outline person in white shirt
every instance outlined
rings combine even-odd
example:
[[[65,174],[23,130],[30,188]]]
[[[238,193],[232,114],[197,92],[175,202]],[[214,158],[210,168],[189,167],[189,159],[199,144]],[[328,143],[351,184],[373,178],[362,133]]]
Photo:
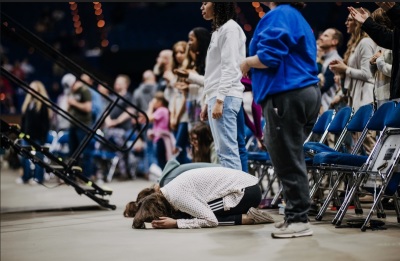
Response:
[[[216,150],[222,166],[240,170],[242,169],[242,161],[239,153],[238,136],[238,127],[244,128],[244,122],[238,124],[238,116],[241,111],[244,87],[241,82],[242,74],[240,67],[241,62],[245,59],[246,51],[246,37],[242,29],[234,20],[236,14],[235,10],[236,5],[232,2],[203,2],[201,7],[202,15],[205,20],[212,20],[213,31],[211,41],[207,52],[203,96],[205,96],[205,103],[200,116],[202,120],[208,119],[214,139]]]
[[[182,164],[182,173],[179,173],[176,177],[161,188],[157,185],[150,189],[145,189],[139,193],[137,201],[128,203],[124,213],[124,217],[134,217],[132,228],[144,228],[144,222],[151,222],[153,228],[191,228],[216,227],[219,225],[244,225],[268,223],[274,223],[273,219],[267,212],[256,209],[261,200],[261,192],[257,178],[242,171],[218,166],[206,167],[198,167],[187,170],[189,165],[198,163]]]

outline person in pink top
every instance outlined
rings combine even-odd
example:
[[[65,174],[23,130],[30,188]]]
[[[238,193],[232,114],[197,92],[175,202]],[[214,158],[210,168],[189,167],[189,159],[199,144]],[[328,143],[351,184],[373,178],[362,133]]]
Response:
[[[150,139],[152,139],[155,146],[155,157],[156,157],[158,166],[163,169],[167,161],[172,158],[172,153],[175,142],[175,139],[172,134],[169,127],[169,117],[168,102],[165,98],[163,92],[156,92],[154,98],[150,101],[148,109],[147,114],[149,121],[153,123],[153,127],[148,134]]]

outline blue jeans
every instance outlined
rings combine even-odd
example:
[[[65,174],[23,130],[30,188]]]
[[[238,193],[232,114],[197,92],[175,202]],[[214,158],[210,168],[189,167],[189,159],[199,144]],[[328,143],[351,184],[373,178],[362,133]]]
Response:
[[[248,156],[246,146],[246,139],[245,124],[244,109],[242,105],[241,107],[237,117],[237,136],[238,146],[241,164],[242,166],[242,171],[248,173]]]
[[[44,175],[44,169],[40,166],[37,164],[32,163],[31,161],[24,157],[22,158],[23,174],[22,178],[24,182],[26,182],[30,179],[33,178],[39,183],[43,183]],[[36,152],[36,156],[40,158],[42,160],[44,159],[44,155],[40,152]],[[23,140],[22,144],[25,146],[29,145],[29,143]],[[42,145],[39,140],[32,140],[36,143]]]
[[[91,140],[84,149],[80,156],[76,160],[78,161],[77,164],[82,167],[82,175],[83,175],[88,178],[92,177],[94,175],[93,156],[94,144],[94,140]],[[85,137],[86,137],[87,133],[83,130],[78,128],[72,127],[71,127],[69,131],[69,142],[70,156],[71,158],[73,154]]]
[[[181,149],[180,153],[177,155],[176,159],[180,164],[184,164],[192,162],[191,161],[187,156],[187,149],[190,145],[189,140],[188,123],[186,122],[180,122],[178,126],[178,130],[173,134],[175,134],[176,142],[176,147]]]
[[[239,154],[238,139],[238,131],[237,121],[238,115],[242,106],[242,99],[230,96],[226,96],[223,106],[222,117],[219,119],[212,119],[212,111],[216,102],[216,97],[210,99],[208,103],[208,119],[211,130],[214,140],[215,148],[222,166],[238,170],[242,170],[241,158]]]

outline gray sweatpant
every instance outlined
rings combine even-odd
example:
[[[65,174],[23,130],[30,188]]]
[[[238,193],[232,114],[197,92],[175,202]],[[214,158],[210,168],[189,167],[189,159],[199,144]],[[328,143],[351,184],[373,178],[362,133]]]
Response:
[[[289,222],[307,222],[308,218],[307,213],[310,206],[309,185],[303,148],[303,144],[309,131],[315,122],[320,108],[321,100],[321,93],[317,86],[310,86],[304,88],[268,96],[262,105],[263,109],[263,113],[266,120],[265,137],[265,144],[269,153],[276,173],[283,186],[283,195],[286,201],[285,214],[285,219]]]

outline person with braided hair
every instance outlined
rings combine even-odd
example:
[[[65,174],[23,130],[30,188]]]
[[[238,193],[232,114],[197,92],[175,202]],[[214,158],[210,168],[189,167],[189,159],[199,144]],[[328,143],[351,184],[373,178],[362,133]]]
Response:
[[[241,82],[242,74],[240,68],[241,62],[245,59],[246,51],[246,37],[242,29],[235,20],[236,16],[236,5],[232,2],[203,2],[201,7],[202,15],[205,20],[212,20],[212,35],[210,44],[207,52],[203,95],[205,102],[200,115],[202,120],[208,120],[214,140],[215,146],[221,165],[229,168],[241,170],[247,170],[242,166],[247,164],[247,153],[243,153],[240,142],[245,140],[240,137],[244,135],[244,114],[242,106],[244,86]]]

